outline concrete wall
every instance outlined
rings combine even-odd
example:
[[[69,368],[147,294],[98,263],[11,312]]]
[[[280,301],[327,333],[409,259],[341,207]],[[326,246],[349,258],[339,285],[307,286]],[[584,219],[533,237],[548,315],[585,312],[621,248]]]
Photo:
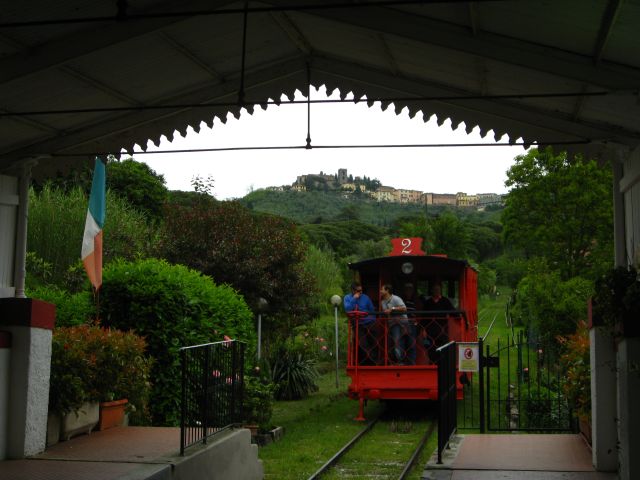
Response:
[[[640,479],[640,411],[638,407],[640,403],[640,338],[625,338],[618,345],[617,365],[618,371],[618,384],[619,440],[619,476],[620,480],[631,480]]]
[[[227,432],[222,432],[211,438],[207,445],[190,447],[187,451],[185,457],[173,457],[172,462],[174,466],[172,480],[261,480],[264,476],[262,462],[258,458],[258,446],[251,444],[251,432],[246,429],[234,429]]]
[[[20,458],[36,454],[44,451],[46,442],[46,431],[48,407],[52,330],[17,326],[2,327],[12,334],[11,385],[9,401],[10,413],[8,424],[8,448],[7,452],[9,458]]]

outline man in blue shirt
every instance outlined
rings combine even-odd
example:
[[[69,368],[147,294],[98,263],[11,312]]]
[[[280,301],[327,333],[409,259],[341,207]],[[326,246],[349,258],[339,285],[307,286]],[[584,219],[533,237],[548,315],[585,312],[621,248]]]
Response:
[[[375,309],[371,299],[364,293],[361,284],[354,282],[351,286],[351,294],[346,294],[344,298],[344,307],[351,324],[352,331],[354,332],[353,338],[357,338],[358,342],[357,356],[357,363],[361,365],[376,365],[378,356],[377,351],[377,339],[375,333],[375,317],[373,313]],[[357,336],[354,334],[357,330]]]

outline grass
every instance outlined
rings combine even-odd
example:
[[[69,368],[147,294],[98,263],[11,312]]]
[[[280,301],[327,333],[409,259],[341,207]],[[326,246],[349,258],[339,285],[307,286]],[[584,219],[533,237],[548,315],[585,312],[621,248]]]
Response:
[[[319,391],[300,401],[275,402],[272,424],[285,427],[285,435],[281,441],[260,448],[259,455],[265,465],[265,479],[306,479],[319,468],[362,428],[363,424],[353,420],[358,406],[356,402],[347,398],[345,393],[349,380],[342,365],[339,374],[339,388],[336,388],[334,364],[326,363],[327,371],[319,378]],[[327,475],[327,479],[348,478],[396,478],[427,426],[427,420],[398,418],[394,421],[380,423],[367,435],[366,439],[345,456],[337,469]],[[479,336],[486,335],[492,321],[494,322],[484,344],[490,345],[492,353],[497,347],[499,337],[501,347],[512,334],[511,327],[506,324],[505,307],[510,292],[503,288],[496,299],[482,298],[479,305]],[[413,480],[420,480],[424,466],[437,446],[437,429],[432,435],[409,478]],[[382,411],[381,402],[369,402],[365,410],[365,417],[372,418]],[[492,398],[498,398],[498,381],[492,381]],[[508,379],[500,379],[500,395],[504,394]],[[506,366],[507,352],[502,350],[500,361]],[[476,397],[474,415],[477,423],[478,414]],[[473,379],[475,393],[477,389],[478,376]],[[462,433],[473,433],[479,430],[469,429]],[[469,419],[471,412],[468,408],[466,412]]]
[[[260,448],[259,455],[263,461],[265,469],[265,479],[306,479],[328,460],[344,444],[363,428],[363,424],[353,420],[357,410],[357,402],[348,399],[345,393],[348,380],[343,369],[339,377],[340,389],[335,388],[335,371],[323,374],[319,381],[319,391],[300,401],[276,402],[272,423],[285,427],[285,436],[278,442]],[[364,415],[369,418],[375,417],[381,408],[378,402],[369,402]]]

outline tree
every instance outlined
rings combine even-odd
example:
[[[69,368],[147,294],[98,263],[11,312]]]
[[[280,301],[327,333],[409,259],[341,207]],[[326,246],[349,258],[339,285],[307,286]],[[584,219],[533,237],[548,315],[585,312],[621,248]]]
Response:
[[[464,258],[468,257],[471,245],[471,239],[468,225],[453,213],[445,210],[442,214],[428,222],[428,227],[431,238],[426,238],[427,242],[431,241],[432,247],[434,253],[444,253],[453,258]]]
[[[548,261],[550,267],[559,270],[562,278],[567,279],[579,274],[593,276],[605,266],[609,266],[613,257],[612,238],[612,176],[609,168],[598,166],[594,160],[587,161],[579,158],[570,161],[565,153],[555,155],[550,149],[541,152],[535,149],[515,158],[515,163],[508,171],[506,185],[511,188],[506,200],[506,206],[503,213],[504,237],[507,244],[523,250],[527,257],[544,256]]]
[[[112,160],[107,163],[107,187],[118,195],[126,199],[131,205],[145,213],[153,220],[158,220],[162,217],[163,205],[167,199],[168,193],[163,176],[158,174],[145,163],[138,162],[131,158],[120,161]]]
[[[313,281],[303,268],[306,250],[294,224],[284,219],[270,215],[254,213],[236,202],[217,202],[208,206],[198,204],[191,207],[170,206],[165,213],[165,238],[160,248],[166,259],[173,263],[183,264],[212,277],[216,282],[229,284],[242,293],[250,305],[255,305],[258,298],[263,297],[269,302],[269,317],[283,329],[299,324],[313,315],[314,307],[309,300],[314,291]]]

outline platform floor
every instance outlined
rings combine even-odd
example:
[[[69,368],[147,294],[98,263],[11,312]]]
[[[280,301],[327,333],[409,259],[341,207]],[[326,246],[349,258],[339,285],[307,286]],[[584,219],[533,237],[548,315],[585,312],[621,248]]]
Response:
[[[28,459],[0,461],[0,480],[73,480],[77,479],[110,480],[125,477],[129,480],[155,479],[162,480],[171,476],[171,457],[179,453],[180,432],[179,428],[140,427],[118,427],[104,431],[80,436],[50,447],[43,453]]]
[[[590,448],[581,436],[569,434],[480,434],[478,435],[460,435],[455,438],[450,450],[446,451],[441,465],[437,464],[437,455],[431,458],[421,478],[428,480],[563,480],[615,480],[618,476],[614,473],[595,472],[593,467]]]

